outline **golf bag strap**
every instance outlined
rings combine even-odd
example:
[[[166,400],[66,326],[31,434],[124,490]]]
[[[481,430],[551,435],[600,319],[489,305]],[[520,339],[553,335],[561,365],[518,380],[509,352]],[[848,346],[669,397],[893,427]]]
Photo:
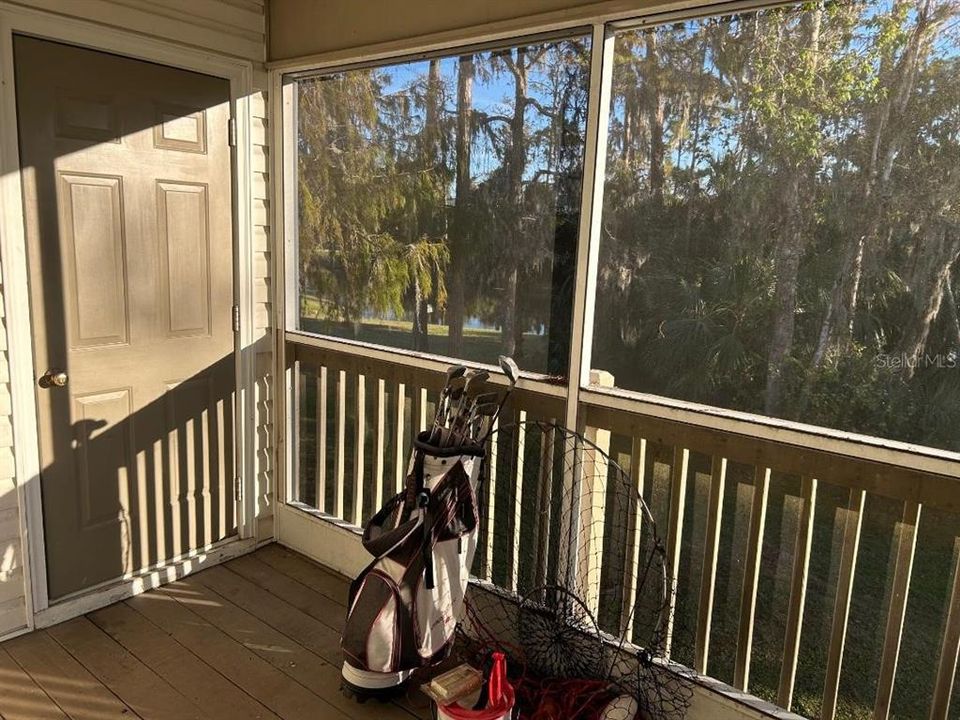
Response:
[[[433,590],[435,586],[433,560],[434,528],[434,514],[431,501],[431,492],[427,489],[423,489],[418,496],[418,504],[421,508],[423,517],[421,549],[424,569],[425,587],[429,590]]]
[[[382,530],[389,517],[391,517],[397,504],[403,502],[405,498],[405,493],[400,493],[386,503],[383,508],[372,517],[365,528],[362,540],[363,547],[376,559],[380,559],[388,554],[396,547],[407,539],[417,528],[420,523],[419,518],[414,517],[401,524],[393,529],[375,534],[378,530]]]

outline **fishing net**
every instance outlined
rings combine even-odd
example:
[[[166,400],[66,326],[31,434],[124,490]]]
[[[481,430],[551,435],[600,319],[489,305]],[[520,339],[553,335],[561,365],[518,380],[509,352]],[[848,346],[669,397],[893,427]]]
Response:
[[[673,591],[665,549],[639,487],[639,473],[628,474],[602,450],[603,437],[588,439],[555,424],[524,422],[502,426],[492,435],[480,493],[481,522],[472,580],[458,641],[461,657],[480,663],[493,648],[507,653],[512,680],[517,686],[519,718],[542,718],[632,720],[636,718],[683,718],[692,696],[688,672],[668,660],[674,630],[671,615]]]

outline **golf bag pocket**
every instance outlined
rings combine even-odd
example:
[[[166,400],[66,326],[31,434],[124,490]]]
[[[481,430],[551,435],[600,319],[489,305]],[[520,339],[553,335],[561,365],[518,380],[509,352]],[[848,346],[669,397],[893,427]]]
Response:
[[[344,636],[343,651],[360,666],[376,672],[392,672],[396,669],[401,643],[399,626],[401,610],[401,600],[397,585],[385,574],[372,570],[363,578],[356,592],[364,598],[363,603],[354,603],[348,616],[348,625],[358,629],[367,628],[366,633],[357,633],[348,638]]]

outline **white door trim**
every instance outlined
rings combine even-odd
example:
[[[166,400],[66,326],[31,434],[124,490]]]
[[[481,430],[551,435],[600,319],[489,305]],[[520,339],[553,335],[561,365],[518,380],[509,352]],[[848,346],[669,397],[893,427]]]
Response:
[[[34,391],[35,370],[33,360],[28,281],[19,154],[13,48],[13,34],[29,35],[220,77],[230,81],[231,113],[236,125],[236,146],[233,150],[233,209],[235,301],[240,309],[240,329],[235,344],[237,397],[234,428],[235,472],[241,482],[242,500],[237,503],[239,538],[250,538],[255,534],[254,501],[257,495],[254,467],[254,328],[251,110],[249,96],[253,90],[253,63],[118,29],[0,2],[0,207],[0,253],[7,338],[16,480],[20,497],[21,536],[28,623],[32,630],[38,614],[49,609],[39,474],[40,467],[37,437],[37,412]],[[111,587],[93,594],[110,596]],[[119,580],[115,587],[130,584],[131,580]],[[162,567],[154,572],[160,578]]]

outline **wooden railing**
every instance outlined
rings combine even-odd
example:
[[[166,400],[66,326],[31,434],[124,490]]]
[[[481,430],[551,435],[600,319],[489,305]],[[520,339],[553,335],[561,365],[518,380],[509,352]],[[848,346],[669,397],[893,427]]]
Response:
[[[580,392],[580,431],[607,446],[659,520],[677,593],[670,607],[668,648],[676,661],[789,709],[823,717],[889,717],[898,692],[923,680],[917,696],[929,705],[921,713],[933,719],[949,717],[960,642],[960,467],[949,454],[915,455],[908,449],[875,447],[833,434],[701,416],[689,409],[663,411],[650,402],[600,387]],[[412,435],[428,425],[446,365],[441,361],[315,339],[286,343],[297,440],[290,486],[293,500],[359,527],[402,484]],[[520,435],[507,447],[491,446],[486,508],[477,575],[491,580],[497,562],[504,561],[504,588],[518,588],[521,518],[497,516],[498,454],[513,453],[513,485],[549,474],[545,439],[540,444],[540,459],[532,458]],[[509,421],[563,419],[567,387],[536,379],[522,381],[511,404]],[[844,663],[851,644],[863,644],[863,626],[851,627],[851,611],[873,601],[878,618],[876,647],[857,656],[873,659],[873,667]],[[922,512],[931,522],[928,541],[938,543],[937,568],[923,574],[923,588],[912,582]],[[496,558],[491,529],[507,522],[517,535],[507,558]],[[923,637],[912,639],[909,667],[900,664],[905,627]],[[618,543],[640,542],[636,523],[628,535],[615,538]],[[882,581],[882,597],[858,598],[877,584]],[[887,553],[864,550],[865,534]],[[592,538],[602,563],[604,537]],[[771,588],[780,582],[786,591],[771,600]],[[934,616],[925,624],[916,620],[920,612]],[[623,603],[633,602],[626,582]],[[546,561],[537,560],[538,577]]]
[[[708,675],[720,545],[730,462],[753,468],[752,485],[737,625],[733,686],[749,690],[762,557],[768,537],[765,532],[772,475],[798,479],[800,504],[795,513],[794,553],[789,568],[789,593],[783,616],[783,654],[775,700],[782,708],[792,707],[797,679],[818,498],[828,487],[846,492],[846,501],[839,511],[841,536],[826,660],[822,668],[823,686],[819,715],[824,718],[836,717],[845,644],[850,638],[848,623],[857,572],[865,509],[871,502],[885,499],[884,506],[898,505],[901,519],[894,526],[892,569],[878,675],[862,679],[875,686],[872,717],[887,718],[890,714],[914,562],[921,507],[955,517],[960,509],[960,479],[955,475],[939,474],[848,455],[651,416],[606,393],[587,393],[584,422],[589,427],[601,427],[623,436],[642,439],[647,446],[674,447],[667,542],[673,571],[680,581],[681,541],[684,535],[684,498],[688,496],[688,461],[691,451],[710,457],[709,484],[696,617],[693,668]],[[931,718],[947,718],[960,638],[960,554],[953,552],[952,583],[943,600],[947,607],[946,633],[931,632],[928,639],[939,651],[929,713]]]

